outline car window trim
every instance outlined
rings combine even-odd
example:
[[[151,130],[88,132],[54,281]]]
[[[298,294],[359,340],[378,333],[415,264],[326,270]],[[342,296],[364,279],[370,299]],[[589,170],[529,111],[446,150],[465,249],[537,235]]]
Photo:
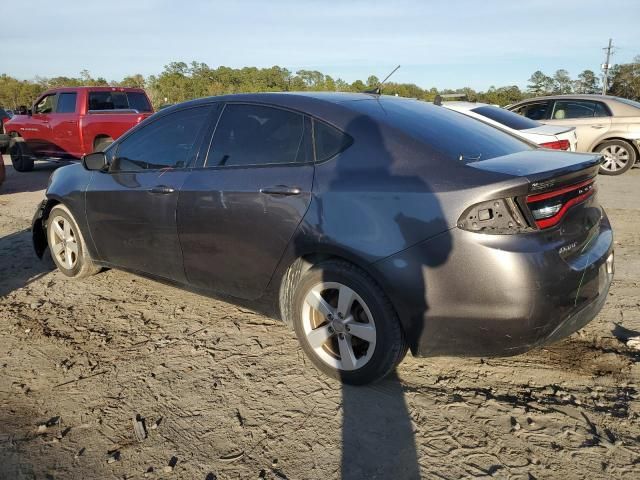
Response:
[[[209,127],[205,127],[200,130],[197,136],[191,151],[197,146],[198,149],[195,155],[191,155],[187,164],[182,167],[167,167],[138,170],[118,170],[113,172],[109,169],[106,173],[112,174],[121,173],[142,173],[164,171],[184,171],[193,169],[201,149],[204,138],[204,134]],[[200,108],[213,108],[214,102],[209,102],[177,109],[160,116],[144,124],[139,128],[135,128],[122,137],[118,139],[115,150],[110,160],[110,165],[118,156],[119,150],[121,145],[125,140],[138,131],[151,125],[164,118],[174,114],[188,110]],[[205,122],[210,122],[209,114]]]
[[[261,167],[286,166],[308,165],[312,165],[316,164],[315,145],[313,141],[313,160],[306,162],[280,162],[256,164],[244,165],[207,165],[209,158],[209,154],[211,150],[212,143],[220,121],[223,115],[227,105],[241,105],[260,106],[282,110],[300,115],[303,119],[303,136],[305,125],[305,117],[311,118],[312,136],[313,134],[313,117],[306,113],[297,110],[268,103],[243,101],[226,101],[222,107],[209,141],[203,164],[201,168],[206,169],[252,168]]]

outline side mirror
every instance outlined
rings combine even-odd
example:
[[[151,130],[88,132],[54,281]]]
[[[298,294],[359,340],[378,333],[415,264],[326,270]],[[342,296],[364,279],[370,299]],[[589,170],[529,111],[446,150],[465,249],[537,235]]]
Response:
[[[18,107],[17,112],[18,115],[26,115],[28,114],[28,110],[26,106],[22,105]]]
[[[102,152],[95,152],[90,154],[85,155],[82,159],[82,163],[85,169],[92,171],[104,171],[108,168],[108,163],[107,156]]]

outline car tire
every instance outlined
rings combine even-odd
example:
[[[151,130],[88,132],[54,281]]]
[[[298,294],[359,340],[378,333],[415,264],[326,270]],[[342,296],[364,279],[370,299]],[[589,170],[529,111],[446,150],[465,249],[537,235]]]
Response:
[[[115,141],[110,137],[100,137],[102,138],[97,138],[94,142],[94,152],[102,152],[110,145]]]
[[[636,161],[637,155],[636,151],[631,144],[621,140],[612,140],[601,143],[595,150],[597,153],[601,153],[605,157],[603,162],[600,166],[599,172],[604,175],[621,175],[630,169]]]
[[[303,273],[296,287],[290,310],[295,332],[305,353],[320,371],[347,384],[360,385],[371,383],[381,379],[391,372],[402,360],[406,354],[408,347],[396,313],[388,298],[370,276],[355,266],[346,262],[334,260],[316,264]]]
[[[17,139],[12,139],[10,143],[8,152],[11,158],[12,164],[14,169],[19,172],[27,172],[33,170],[34,166],[34,159],[25,142]]]
[[[84,239],[76,222],[69,210],[62,203],[53,207],[49,214],[47,221],[47,241],[50,255],[56,266],[65,276],[76,279],[83,278],[99,272],[100,268],[89,257]]]

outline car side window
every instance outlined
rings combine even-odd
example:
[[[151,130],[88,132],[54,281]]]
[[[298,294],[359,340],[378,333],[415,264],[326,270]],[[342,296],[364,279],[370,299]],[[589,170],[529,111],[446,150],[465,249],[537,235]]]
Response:
[[[523,105],[514,110],[515,112],[524,116],[532,120],[543,120],[548,118],[548,102],[536,102]]]
[[[595,112],[594,116],[597,117],[607,117],[611,116],[611,114],[607,107],[602,103],[600,102],[595,102]]]
[[[135,171],[169,168],[183,168],[188,166],[193,156],[197,153],[195,148],[200,132],[207,122],[211,109],[209,105],[180,110],[166,115],[148,124],[129,135],[119,144],[110,168],[110,172]]]
[[[307,146],[310,142],[309,121],[301,114],[278,108],[260,105],[244,104],[226,104],[215,130],[206,161],[206,167],[237,166],[245,166],[298,163],[306,162],[311,160]]]
[[[42,97],[34,107],[34,113],[39,114],[47,114],[55,112],[57,94],[50,94]]]
[[[596,102],[591,101],[569,100],[557,100],[555,104],[552,118],[556,120],[568,119],[591,118],[596,116]]]
[[[60,93],[58,97],[57,105],[56,109],[56,113],[74,113],[76,110],[76,106],[77,94],[74,92],[70,92],[68,93]]]
[[[316,156],[316,161],[321,162],[327,160],[347,149],[353,142],[352,137],[333,127],[320,121],[314,120],[314,133]]]

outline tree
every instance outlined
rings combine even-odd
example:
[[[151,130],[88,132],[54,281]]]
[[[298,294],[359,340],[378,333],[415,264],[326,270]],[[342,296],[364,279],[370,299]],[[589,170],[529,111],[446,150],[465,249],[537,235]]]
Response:
[[[585,70],[580,74],[578,75],[578,79],[574,83],[574,89],[575,93],[582,94],[596,94],[600,92],[599,80],[595,73],[591,70]]]
[[[536,96],[546,95],[550,93],[553,89],[553,79],[544,74],[542,71],[538,70],[539,71],[534,72],[529,79],[529,84],[527,87],[528,92]]]
[[[145,88],[146,82],[144,76],[140,74],[133,74],[135,75],[125,77],[122,81],[118,82],[118,85],[124,87]]]
[[[563,69],[558,69],[554,75],[553,80],[553,94],[568,94],[572,93],[573,87],[573,83],[570,76],[568,71]]]
[[[640,55],[634,58],[633,62],[626,64],[616,64],[610,71],[611,77],[610,86],[608,92],[609,94],[640,101]]]

